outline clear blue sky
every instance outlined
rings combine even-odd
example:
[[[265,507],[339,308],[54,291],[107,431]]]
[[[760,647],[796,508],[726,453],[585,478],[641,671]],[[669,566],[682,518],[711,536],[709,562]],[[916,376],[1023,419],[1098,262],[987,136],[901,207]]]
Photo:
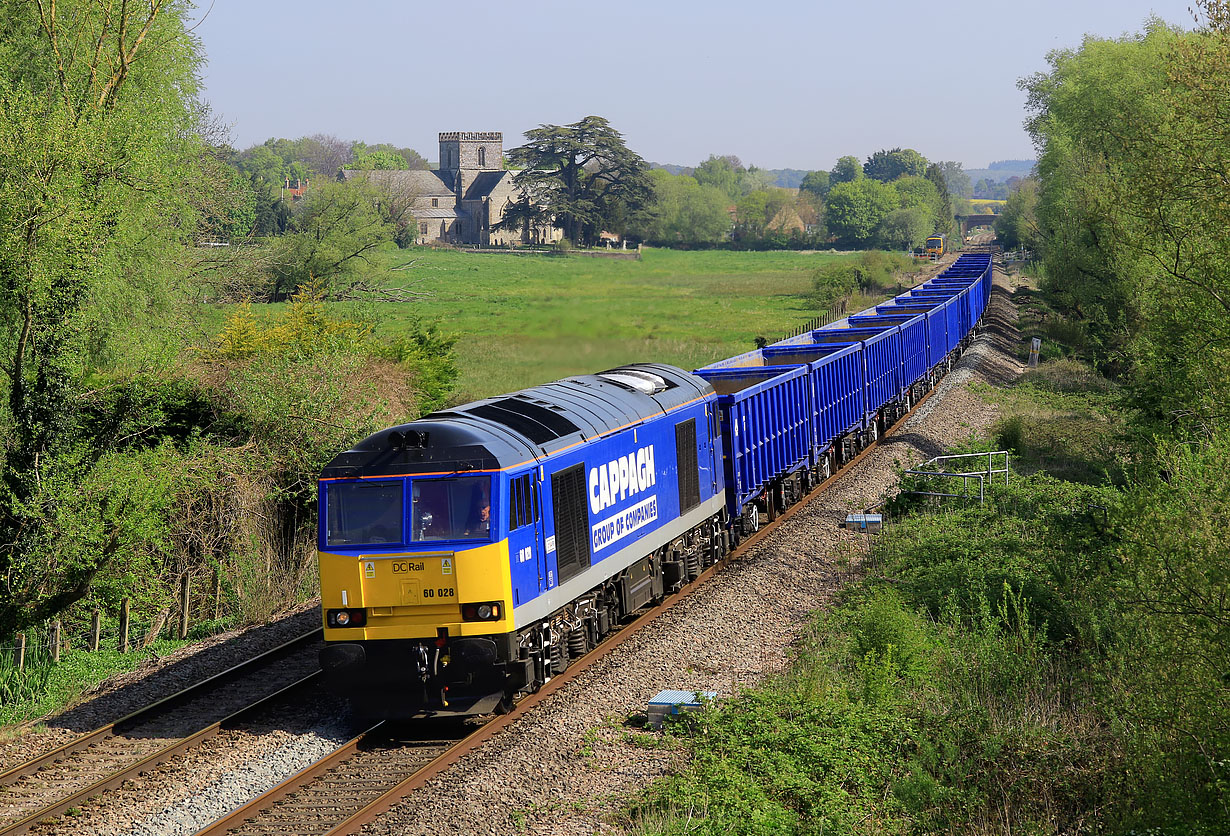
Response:
[[[650,161],[691,165],[713,154],[732,154],[764,168],[828,169],[844,153],[864,158],[879,148],[913,147],[932,160],[957,160],[974,169],[996,159],[1033,158],[1033,148],[1022,128],[1024,98],[1016,79],[1045,69],[1049,50],[1079,46],[1084,34],[1113,37],[1140,31],[1149,15],[1191,29],[1190,0],[1036,0],[1032,3],[964,0],[843,2],[687,0],[622,0],[612,3],[561,0],[410,2],[388,0],[342,3],[319,0],[200,0],[198,33],[207,56],[205,96],[232,129],[232,140],[241,149],[274,136],[295,137],[314,133],[407,146],[435,161],[439,130],[503,130],[506,148],[521,143],[521,132],[542,123],[567,123],[593,113],[608,118],[634,150]]]

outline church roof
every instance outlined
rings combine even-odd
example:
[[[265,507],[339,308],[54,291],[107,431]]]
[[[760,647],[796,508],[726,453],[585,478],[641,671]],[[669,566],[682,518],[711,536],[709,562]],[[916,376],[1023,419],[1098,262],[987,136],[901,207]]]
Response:
[[[404,191],[412,193],[419,197],[429,196],[454,197],[450,184],[452,172],[440,172],[433,170],[379,170],[365,171],[345,170],[341,173],[346,180],[365,178],[378,185],[399,191]]]
[[[510,172],[499,170],[494,171],[484,171],[477,175],[467,190],[463,199],[468,200],[475,200],[488,196],[506,175],[511,176]]]

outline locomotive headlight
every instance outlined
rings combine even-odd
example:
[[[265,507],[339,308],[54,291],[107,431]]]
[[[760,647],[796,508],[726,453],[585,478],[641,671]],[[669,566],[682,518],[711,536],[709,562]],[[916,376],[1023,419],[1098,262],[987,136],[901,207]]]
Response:
[[[355,628],[364,627],[366,623],[366,611],[362,609],[331,609],[326,611],[326,625],[331,628]]]
[[[462,605],[462,617],[464,621],[492,621],[501,619],[501,602],[482,602],[480,603],[467,603]]]

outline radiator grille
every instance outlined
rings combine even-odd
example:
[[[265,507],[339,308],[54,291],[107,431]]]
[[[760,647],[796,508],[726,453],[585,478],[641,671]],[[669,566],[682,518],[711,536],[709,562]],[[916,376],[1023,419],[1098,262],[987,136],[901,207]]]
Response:
[[[563,583],[590,566],[590,547],[584,463],[557,472],[552,475],[552,489],[559,582]]]
[[[697,448],[696,441],[695,418],[675,425],[676,441],[676,459],[678,471],[679,503],[680,513],[686,512],[700,504],[700,493]]]

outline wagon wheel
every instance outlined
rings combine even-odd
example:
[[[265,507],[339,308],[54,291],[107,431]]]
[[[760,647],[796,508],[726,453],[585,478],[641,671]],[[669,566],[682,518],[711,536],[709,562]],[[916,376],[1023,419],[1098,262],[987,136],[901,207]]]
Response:
[[[749,536],[759,530],[759,513],[755,503],[751,502],[744,511],[744,521],[742,526],[745,536]]]

